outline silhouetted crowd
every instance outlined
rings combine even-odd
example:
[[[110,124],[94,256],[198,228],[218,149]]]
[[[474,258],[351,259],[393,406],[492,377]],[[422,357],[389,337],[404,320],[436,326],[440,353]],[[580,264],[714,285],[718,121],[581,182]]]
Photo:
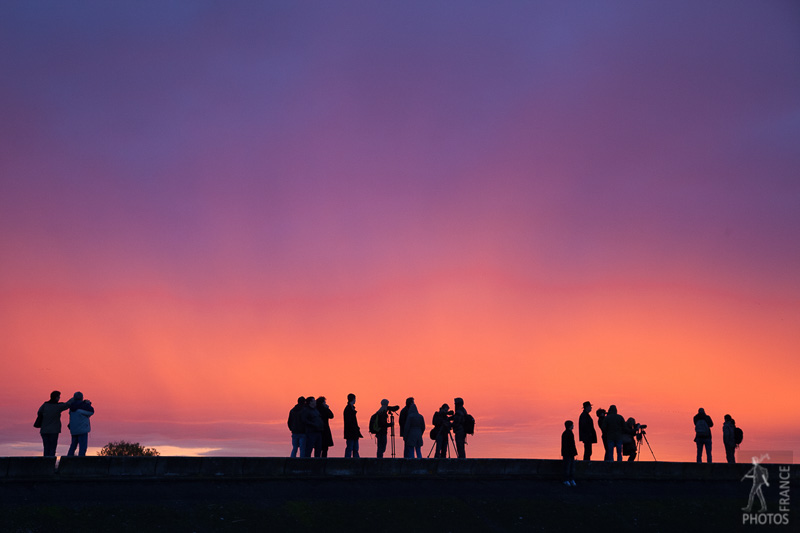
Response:
[[[610,405],[608,409],[598,408],[595,412],[601,432],[601,438],[604,448],[604,461],[613,461],[616,453],[616,461],[622,461],[624,456],[628,456],[628,461],[634,461],[642,452],[643,442],[646,443],[655,461],[655,455],[649,445],[646,435],[647,425],[637,423],[633,417],[626,419],[619,413],[616,405]],[[707,462],[712,463],[712,440],[711,429],[714,424],[703,408],[699,408],[693,420],[698,463],[702,462],[702,454],[705,449]],[[574,461],[578,453],[573,432],[574,422],[567,419],[561,441],[561,454],[564,465],[564,485],[575,486],[574,475]],[[579,439],[584,445],[583,461],[591,461],[593,445],[598,442],[597,434],[591,414],[592,410],[591,402],[585,401],[579,419]],[[735,451],[743,439],[743,431],[737,427],[731,415],[726,414],[724,418],[723,431],[723,442],[726,452],[727,463],[735,463]]]
[[[395,427],[399,428],[399,436],[403,441],[403,458],[422,458],[423,439],[426,429],[425,419],[420,413],[413,397],[408,397],[402,410],[398,405],[391,406],[386,398],[381,400],[379,408],[370,416],[367,430],[376,439],[378,459],[385,456],[387,448],[391,443],[391,456],[395,458]],[[327,457],[329,448],[334,445],[329,421],[335,418],[324,397],[301,397],[289,413],[287,424],[291,433],[292,443],[291,457]],[[465,410],[463,398],[455,398],[453,411],[446,402],[431,417],[432,426],[428,437],[434,442],[428,455],[435,449],[434,457],[445,458],[450,456],[450,446],[454,447],[457,458],[466,458],[466,437],[474,433],[475,419]],[[352,393],[347,396],[347,404],[343,411],[345,448],[344,458],[359,457],[359,440],[364,438],[359,425],[355,406],[356,396]]]

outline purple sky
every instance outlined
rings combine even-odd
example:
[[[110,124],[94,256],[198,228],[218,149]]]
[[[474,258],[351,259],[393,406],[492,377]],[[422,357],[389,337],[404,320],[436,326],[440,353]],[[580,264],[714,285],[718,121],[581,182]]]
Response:
[[[442,293],[460,285],[475,291],[455,298],[452,305],[481,307],[491,298],[491,317],[499,322],[548,315],[547,304],[569,294],[565,309],[585,290],[631,295],[641,290],[680,294],[670,313],[693,308],[696,294],[713,309],[736,302],[736,317],[773,318],[775,349],[760,360],[774,372],[797,354],[800,311],[800,4],[791,1],[739,2],[6,2],[0,6],[0,353],[1,359],[81,358],[81,340],[59,342],[48,320],[80,307],[91,318],[69,325],[80,339],[102,329],[112,367],[134,350],[182,359],[179,338],[150,348],[140,328],[85,310],[104,305],[158,310],[184,326],[203,316],[201,329],[220,323],[220,336],[235,331],[240,318],[318,341],[292,347],[305,355],[320,346],[331,323],[345,315],[346,331],[357,331],[364,316],[380,315],[386,324],[431,325],[414,314],[426,306],[445,309]],[[34,404],[48,391],[36,390],[36,367],[19,364],[2,381],[16,380]],[[524,323],[494,332],[519,348]],[[409,310],[397,311],[386,295],[406,294]],[[724,365],[725,348],[709,340],[709,356]],[[431,327],[443,347],[456,333]],[[421,367],[438,347],[408,362]],[[62,387],[54,373],[42,388]],[[610,310],[628,305],[612,298]]]

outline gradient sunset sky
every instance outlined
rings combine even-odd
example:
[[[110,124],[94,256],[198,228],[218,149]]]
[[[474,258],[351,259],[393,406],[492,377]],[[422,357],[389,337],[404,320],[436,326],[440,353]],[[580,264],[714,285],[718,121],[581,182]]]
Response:
[[[0,6],[0,396],[0,456],[41,454],[34,414],[52,390],[82,391],[96,406],[89,452],[114,439],[137,441],[170,454],[288,456],[287,413],[299,395],[326,395],[334,412],[332,457],[344,455],[341,414],[349,391],[357,394],[363,456],[375,455],[365,426],[382,397],[398,404],[413,395],[428,425],[436,408],[460,395],[478,423],[468,456],[557,458],[564,419],[577,420],[584,399],[649,424],[649,439],[659,460],[694,461],[692,417],[702,405],[714,420],[715,459],[724,460],[721,427],[726,412],[746,431],[743,449],[800,454],[800,4],[793,1],[739,2],[371,2],[116,2],[4,1]],[[66,453],[68,436],[61,436],[58,454]]]

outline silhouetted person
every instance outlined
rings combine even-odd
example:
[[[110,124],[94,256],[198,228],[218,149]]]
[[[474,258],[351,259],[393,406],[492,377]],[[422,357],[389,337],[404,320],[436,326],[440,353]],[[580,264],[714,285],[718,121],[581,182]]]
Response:
[[[306,442],[303,457],[311,457],[313,451],[314,457],[320,457],[322,441],[322,433],[324,428],[324,424],[317,408],[316,399],[312,396],[306,398],[306,405],[302,412],[302,418],[306,431]]]
[[[42,404],[38,411],[37,415],[41,417],[41,422],[40,433],[43,444],[44,456],[50,456],[54,457],[56,453],[58,438],[62,428],[61,417],[61,413],[69,408],[72,400],[71,399],[67,402],[60,402],[61,391],[53,391],[50,395],[50,399]]]
[[[91,430],[91,425],[89,419],[94,413],[94,409],[89,400],[86,400],[81,392],[76,392],[73,396],[69,409],[70,418],[69,427],[71,435],[71,444],[68,451],[68,456],[74,456],[77,447],[79,456],[85,456],[88,444],[88,435]]]
[[[735,456],[735,451],[736,447],[735,438],[735,430],[736,428],[735,423],[730,414],[724,415],[723,432],[723,442],[726,453],[726,459],[727,463],[732,464],[736,463]]]
[[[379,428],[376,434],[377,454],[377,458],[383,458],[387,445],[387,431],[389,426],[388,419],[388,409],[389,403],[388,399],[383,399],[381,402],[381,406],[378,412],[378,424]]]
[[[712,462],[712,443],[711,428],[713,424],[711,417],[706,414],[703,408],[699,408],[697,413],[693,418],[695,429],[695,437],[694,441],[697,447],[697,463],[702,462],[702,451],[705,446],[707,460],[708,464]]]
[[[423,437],[425,429],[424,417],[419,413],[417,407],[413,402],[408,407],[407,415],[405,423],[404,436],[404,458],[412,458],[416,455],[417,458],[422,458],[422,453],[421,449],[423,444]]]
[[[292,446],[291,457],[297,457],[298,450],[301,458],[304,456],[305,445],[306,441],[305,428],[302,418],[302,412],[305,407],[306,401],[305,397],[301,396],[297,399],[297,404],[290,410],[287,423],[291,432]]]
[[[634,461],[637,455],[637,450],[635,437],[636,433],[636,422],[634,418],[630,416],[625,423],[625,431],[623,435],[623,455],[628,456],[628,461]]]
[[[443,404],[439,410],[433,415],[432,422],[435,428],[434,432],[436,445],[435,452],[435,457],[440,458],[446,458],[449,445],[449,440],[452,423],[451,419],[454,413],[449,410],[449,404]]]
[[[593,421],[591,417],[592,404],[588,401],[583,402],[583,410],[579,418],[579,439],[584,445],[584,452],[583,461],[590,461],[592,453],[592,445],[597,442],[597,436]]]
[[[321,448],[320,457],[327,457],[329,447],[334,445],[332,437],[332,433],[330,427],[330,420],[334,418],[334,414],[328,406],[326,402],[326,398],[323,396],[319,396],[316,401],[318,410],[323,423],[323,430],[321,440]]]
[[[455,410],[452,426],[454,435],[457,454],[457,458],[466,458],[465,446],[467,433],[466,432],[465,424],[467,415],[467,412],[464,407],[464,402],[462,398],[454,398]]]
[[[625,420],[621,415],[617,413],[617,409],[616,405],[611,405],[604,420],[604,432],[608,444],[605,461],[614,461],[614,452],[616,449],[617,455],[617,461],[622,461],[623,436],[625,433]]]
[[[414,404],[414,398],[410,397],[406,399],[405,405],[400,411],[398,417],[398,424],[400,433],[400,437],[403,438],[405,425],[408,414],[408,409],[410,405]]]
[[[748,478],[753,479],[753,485],[749,494],[748,505],[741,510],[748,512],[752,510],[753,501],[755,496],[757,495],[761,504],[760,512],[766,512],[766,505],[764,496],[762,490],[762,486],[766,486],[769,487],[768,478],[768,473],[767,469],[759,464],[759,459],[755,457],[752,457],[753,466],[742,479],[741,481]]]
[[[564,484],[568,486],[577,486],[574,480],[575,458],[578,454],[573,433],[574,424],[570,419],[564,422],[566,428],[563,432],[561,438],[561,452],[564,468]]]
[[[350,457],[359,458],[359,439],[363,438],[357,420],[357,412],[355,408],[356,396],[350,392],[347,397],[348,402],[343,412],[344,426],[344,437],[346,442],[345,459]]]
[[[598,408],[595,412],[598,420],[598,426],[601,431],[601,440],[604,447],[604,458],[608,455],[608,442],[605,433],[605,418],[607,414],[606,410],[602,408]]]

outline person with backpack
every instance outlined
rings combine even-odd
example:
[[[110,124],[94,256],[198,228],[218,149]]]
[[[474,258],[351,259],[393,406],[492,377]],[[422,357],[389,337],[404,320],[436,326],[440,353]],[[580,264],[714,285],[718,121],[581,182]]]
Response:
[[[710,416],[706,414],[704,408],[699,408],[697,413],[693,418],[695,429],[695,437],[694,441],[697,447],[697,462],[702,463],[702,451],[705,446],[707,460],[708,464],[712,462],[712,444],[711,427],[713,427],[713,422]]]
[[[735,437],[736,429],[735,422],[729,413],[724,416],[723,431],[723,443],[725,448],[727,464],[735,464],[735,451],[737,443]]]
[[[467,433],[472,434],[474,430],[474,418],[468,414],[464,407],[464,399],[460,398],[454,398],[455,408],[452,427],[455,439],[457,458],[466,458],[465,446]]]
[[[387,445],[388,411],[389,402],[388,399],[382,399],[380,409],[370,417],[369,431],[376,436],[377,450],[377,458],[383,458]]]
[[[431,431],[430,437],[436,442],[435,458],[446,458],[448,450],[450,434],[454,412],[449,410],[449,405],[445,403],[441,407],[433,416],[432,421],[434,427]]]

